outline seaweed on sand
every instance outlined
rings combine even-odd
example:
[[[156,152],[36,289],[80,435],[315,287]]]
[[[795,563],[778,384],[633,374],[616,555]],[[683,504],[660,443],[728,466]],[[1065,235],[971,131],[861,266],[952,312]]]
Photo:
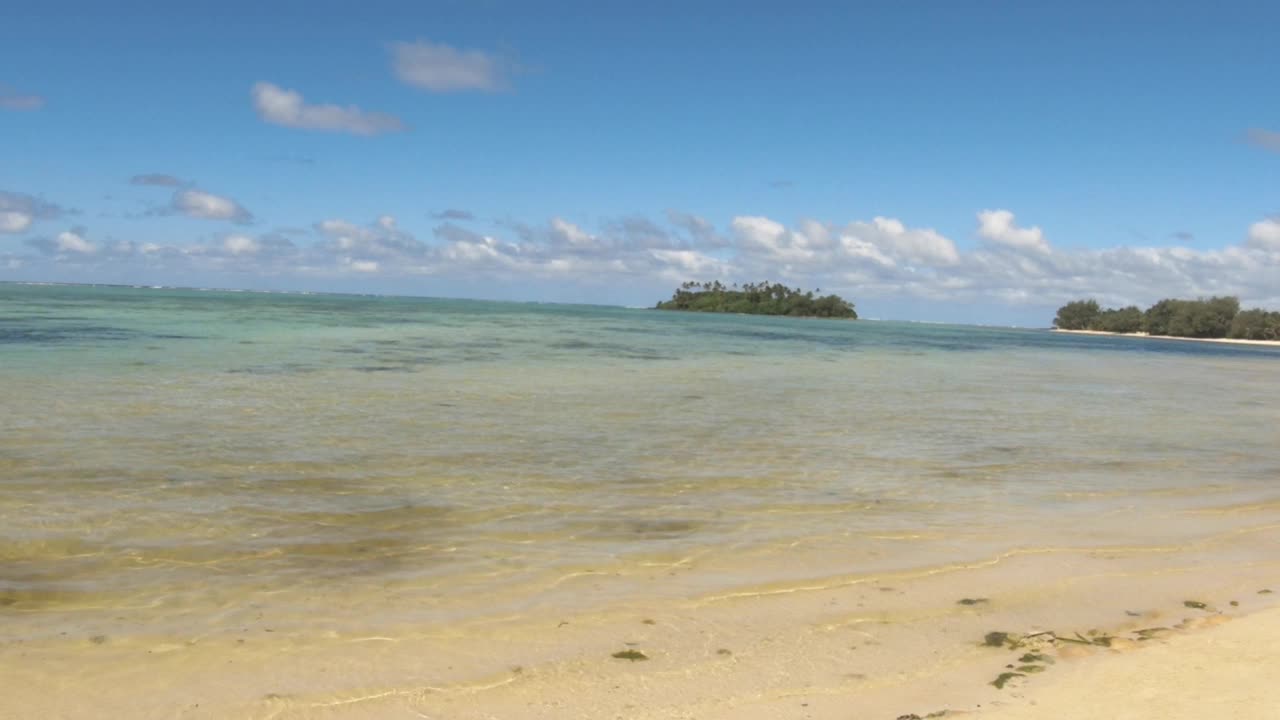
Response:
[[[648,656],[638,650],[630,649],[612,653],[612,658],[628,660],[634,662],[648,660]]]
[[[1011,680],[1018,677],[1025,677],[1025,673],[1013,672],[1004,672],[997,676],[990,684],[999,689],[1003,689],[1006,684]]]

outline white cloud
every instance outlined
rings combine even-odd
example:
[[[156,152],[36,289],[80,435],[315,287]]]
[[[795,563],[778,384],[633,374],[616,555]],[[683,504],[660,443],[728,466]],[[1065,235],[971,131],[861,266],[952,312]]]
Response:
[[[789,245],[786,229],[782,224],[764,217],[756,216],[740,216],[733,218],[731,225],[740,245],[750,250],[762,251],[776,256],[785,252],[785,246]]]
[[[227,220],[240,223],[252,222],[252,214],[231,198],[192,188],[176,192],[171,201],[171,210],[193,218],[217,220]]]
[[[759,214],[734,217],[723,234],[705,220],[693,225],[699,237],[691,237],[685,216],[661,224],[642,217],[625,217],[592,225],[557,216],[539,225],[508,225],[509,239],[444,222],[425,242],[389,214],[360,225],[337,217],[321,221],[301,235],[282,230],[265,234],[230,233],[196,244],[145,244],[119,240],[92,244],[80,229],[24,241],[40,256],[16,256],[20,262],[66,262],[84,266],[126,262],[168,273],[191,271],[250,273],[269,276],[362,277],[370,289],[395,278],[432,277],[448,282],[548,283],[571,290],[586,301],[625,286],[661,295],[685,280],[772,281],[835,292],[858,301],[1001,305],[1037,314],[1071,299],[1091,296],[1108,305],[1147,305],[1161,298],[1235,294],[1247,305],[1280,309],[1280,218],[1262,219],[1248,228],[1238,243],[1211,250],[1174,246],[1130,246],[1085,250],[1061,250],[1048,243],[1041,230],[1020,228],[1010,212],[1003,220],[979,217],[978,224],[1006,241],[984,236],[984,242],[962,249],[938,231],[884,216],[838,224],[806,219],[790,225]]]
[[[21,93],[9,86],[0,83],[0,109],[16,111],[34,111],[43,108],[45,104],[45,99],[37,95]]]
[[[16,210],[0,210],[0,232],[7,233],[18,233],[26,231],[31,225],[33,221],[33,216],[29,214]]]
[[[959,254],[953,242],[932,229],[909,228],[895,218],[876,217],[869,221],[856,221],[837,227],[811,220],[802,220],[794,230],[768,218],[753,216],[733,218],[732,225],[738,262],[755,278],[777,275],[795,277],[810,273],[828,273],[838,268],[856,266],[864,273],[913,272],[931,266],[949,266],[959,262]]]
[[[371,263],[362,266],[361,272],[376,272],[380,266],[377,261],[392,261],[395,266],[420,269],[429,254],[429,248],[411,234],[400,229],[395,218],[389,215],[383,215],[370,225],[362,226],[340,219],[323,220],[315,225],[315,230],[326,239],[319,247],[322,251],[339,258],[349,265],[354,262],[367,261]]]
[[[978,213],[979,226],[978,235],[1000,245],[1018,249],[1030,249],[1046,254],[1050,249],[1042,231],[1038,226],[1027,228],[1017,227],[1013,213],[1007,210],[985,210]]]
[[[353,105],[345,107],[331,104],[315,105],[306,104],[302,95],[295,90],[287,90],[268,82],[257,82],[251,91],[254,106],[260,118],[267,122],[283,126],[302,129],[349,133],[359,135],[372,135],[402,131],[407,128],[400,119],[389,114],[365,111]]]
[[[0,191],[0,232],[13,234],[26,232],[37,219],[55,219],[62,216],[65,212],[61,207],[26,194]]]
[[[229,253],[233,255],[253,255],[258,253],[261,249],[260,243],[255,239],[247,235],[235,234],[224,237],[222,244],[224,249]]]
[[[1280,252],[1280,219],[1273,218],[1260,221],[1253,224],[1249,228],[1247,244],[1249,247],[1276,252]]]
[[[872,245],[887,256],[905,264],[927,266],[949,266],[959,262],[959,254],[954,242],[932,229],[907,228],[900,220],[876,216],[871,223],[855,222],[846,225],[841,234],[842,240],[848,238],[861,240]]]
[[[92,243],[86,240],[80,232],[72,231],[65,231],[60,233],[56,238],[56,246],[59,251],[64,253],[91,254],[97,252],[97,247]]]
[[[691,250],[653,249],[649,251],[653,257],[680,277],[685,279],[695,277],[703,279],[727,277],[733,269],[730,263],[703,253]]]
[[[434,92],[445,92],[475,90],[496,90],[504,85],[505,64],[496,56],[477,50],[460,50],[447,45],[420,41],[412,43],[400,42],[392,44],[394,70],[400,80],[409,85]]]
[[[571,248],[582,250],[596,249],[602,246],[600,239],[586,232],[576,225],[561,218],[557,217],[552,219],[551,224],[553,236]]]

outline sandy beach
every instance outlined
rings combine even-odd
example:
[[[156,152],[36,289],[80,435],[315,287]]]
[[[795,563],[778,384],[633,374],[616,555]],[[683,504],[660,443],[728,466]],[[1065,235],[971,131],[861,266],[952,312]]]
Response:
[[[1091,660],[1061,667],[1055,680],[1026,690],[1022,697],[1006,705],[976,714],[984,720],[1029,720],[1045,718],[1064,720],[1111,718],[1118,720],[1200,720],[1204,718],[1231,718],[1235,720],[1267,720],[1280,717],[1280,694],[1277,690],[1275,670],[1280,664],[1280,650],[1274,640],[1280,636],[1280,610],[1272,609],[1206,628],[1196,629],[1127,651],[1115,651]]]
[[[108,717],[285,720],[382,720],[386,718],[527,719],[600,718],[731,720],[837,720],[945,717],[1169,719],[1219,717],[1248,720],[1272,719],[1280,697],[1270,683],[1280,654],[1271,638],[1280,634],[1280,609],[1268,584],[1277,564],[1238,561],[1244,548],[1275,546],[1276,529],[1210,538],[1175,571],[1165,551],[1039,551],[1006,555],[987,562],[777,586],[677,603],[632,605],[589,615],[553,614],[433,630],[403,628],[377,633],[325,630],[311,622],[294,630],[273,623],[270,634],[215,631],[172,641],[159,637],[65,636],[10,647],[6,675],[14,680],[1,706],[4,717]],[[637,660],[617,657],[619,651],[636,651]],[[1005,673],[1018,673],[1000,687],[994,686]],[[378,607],[371,595],[358,604]]]
[[[1152,335],[1145,333],[1122,333],[1088,330],[1067,330],[1053,327],[1052,332],[1068,334],[1111,336],[1163,340],[1198,342],[1224,344],[1280,347],[1280,341],[1264,340],[1255,340],[1224,338],[1197,338],[1157,335]]]

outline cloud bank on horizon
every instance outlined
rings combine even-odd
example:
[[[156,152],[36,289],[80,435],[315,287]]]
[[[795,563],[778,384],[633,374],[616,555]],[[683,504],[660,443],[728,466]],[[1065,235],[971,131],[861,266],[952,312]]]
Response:
[[[582,284],[602,290],[618,284],[657,291],[690,280],[741,281],[767,279],[842,292],[857,300],[899,298],[933,301],[1042,306],[1089,296],[1110,304],[1148,304],[1159,298],[1235,294],[1247,304],[1280,308],[1280,217],[1253,222],[1239,243],[1205,251],[1184,246],[1124,246],[1096,249],[1062,249],[1052,245],[1040,227],[1022,225],[1009,209],[982,210],[975,214],[976,246],[966,249],[932,228],[912,226],[884,216],[842,224],[805,219],[791,226],[763,216],[736,216],[723,229],[705,218],[672,210],[660,221],[634,216],[607,221],[594,230],[558,216],[539,224],[504,222],[494,234],[467,228],[470,214],[456,209],[434,214],[438,222],[424,238],[403,229],[391,214],[363,223],[340,218],[322,219],[305,229],[216,232],[199,241],[163,243],[91,242],[82,226],[28,240],[32,253],[0,253],[0,268],[33,269],[55,278],[59,269],[74,270],[79,278],[110,269],[109,277],[132,276],[140,282],[160,282],[167,272],[180,276],[222,277],[229,287],[249,276],[288,278],[312,288],[324,288],[326,280],[357,278],[375,292],[379,278],[415,282],[429,295],[433,278],[506,283],[531,279],[544,282]],[[193,189],[177,191],[168,209],[193,218],[246,224],[253,217],[234,200]],[[0,212],[0,231],[27,230],[38,212],[49,221],[62,216],[56,206],[28,196],[0,192],[0,207],[25,208]]]
[[[988,94],[948,95],[956,77],[984,83],[1017,78],[1002,57],[899,59],[872,75],[839,65],[797,76],[827,49],[795,50],[796,58],[724,46],[737,65],[710,62],[698,24],[673,28],[643,16],[574,27],[579,45],[526,35],[540,60],[532,71],[484,42],[484,16],[454,18],[469,43],[406,35],[404,17],[370,24],[361,40],[327,46],[295,36],[236,63],[201,63],[198,93],[182,82],[151,113],[190,120],[136,133],[127,103],[104,103],[55,71],[0,78],[0,120],[16,128],[0,196],[0,279],[95,281],[432,293],[501,284],[512,298],[650,303],[684,280],[779,281],[875,301],[889,316],[918,317],[927,303],[974,305],[1008,316],[1086,296],[1108,304],[1148,304],[1160,298],[1234,294],[1247,304],[1280,309],[1280,202],[1258,187],[1280,162],[1280,104],[1250,96],[1217,116],[1207,102],[1184,127],[1222,127],[1191,156],[1177,156],[1178,177],[1148,173],[1149,187],[1128,193],[1150,205],[1130,211],[1107,198],[1108,178],[1125,178],[1176,149],[1152,128],[1151,109],[1124,90],[1126,77],[1082,95],[1069,89],[1093,70],[1032,60],[1047,87],[1022,115],[1013,100],[992,106]],[[764,38],[775,23],[795,23],[816,32],[914,22],[912,17],[853,10],[820,28],[799,17],[745,14],[739,32]],[[1228,209],[1201,223],[1178,210],[1195,191]],[[1057,102],[1070,102],[1080,117],[1057,111],[1054,140],[1025,131]],[[633,41],[645,28],[682,60],[670,66]],[[910,109],[925,88],[947,99],[936,119]],[[820,101],[842,82],[874,82],[877,91]],[[985,20],[1044,33],[1043,17]],[[176,37],[203,33],[171,18],[156,20]],[[1140,53],[1118,27],[1111,54]],[[1217,56],[1223,74],[1239,73],[1246,64]],[[344,20],[317,11],[316,23],[342,29]],[[1163,69],[1146,67],[1127,81],[1160,77]],[[1154,30],[1153,43],[1182,31],[1172,25]],[[1097,218],[1055,207],[1104,208]],[[1091,118],[1104,107],[1132,118]],[[231,57],[212,43],[203,59]],[[749,186],[739,176],[745,167],[759,170]],[[847,130],[869,117],[861,135]],[[1216,147],[1230,162],[1205,154]]]

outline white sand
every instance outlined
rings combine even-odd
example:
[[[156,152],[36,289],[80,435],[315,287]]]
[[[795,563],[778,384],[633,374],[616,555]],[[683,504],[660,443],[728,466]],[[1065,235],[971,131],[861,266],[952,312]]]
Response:
[[[1159,335],[1152,335],[1145,333],[1122,333],[1088,330],[1068,330],[1053,328],[1053,332],[1072,334],[1110,336],[1196,342],[1203,342],[1225,344],[1254,345],[1261,346],[1280,347],[1280,341],[1264,340],[1254,340],[1223,338],[1195,338]]]
[[[1176,635],[1165,641],[1150,641],[1131,651],[1110,653],[1071,664],[1062,664],[1026,686],[1021,701],[976,714],[982,720],[1026,720],[1047,718],[1066,720],[1108,718],[1114,720],[1204,720],[1214,718],[1237,720],[1274,720],[1280,717],[1280,620],[1280,610],[1272,609],[1209,628]]]

